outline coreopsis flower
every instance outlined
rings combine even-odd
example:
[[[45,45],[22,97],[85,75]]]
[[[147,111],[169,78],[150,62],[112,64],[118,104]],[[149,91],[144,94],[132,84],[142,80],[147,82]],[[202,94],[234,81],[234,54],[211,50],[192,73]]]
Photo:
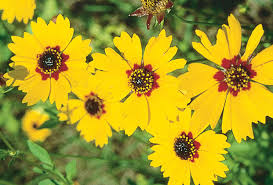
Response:
[[[155,152],[148,156],[148,158],[151,162],[151,166],[156,167],[160,166],[164,177],[169,177],[168,185],[190,185],[191,177],[195,185],[213,184],[213,181],[217,181],[217,176],[226,177],[225,172],[229,170],[226,165],[220,162],[224,160],[223,154],[226,154],[225,148],[230,147],[230,144],[226,142],[226,136],[222,134],[216,134],[214,131],[210,130],[203,132],[201,131],[191,123],[191,111],[188,107],[179,117],[179,121],[170,124],[163,130],[150,139],[151,142],[155,144],[151,149]]]
[[[140,17],[144,16],[148,16],[146,25],[148,30],[150,28],[151,18],[152,20],[153,16],[156,16],[158,23],[160,24],[164,18],[165,14],[165,11],[173,6],[173,2],[170,0],[141,0],[142,4],[142,6],[128,16],[136,16]]]
[[[268,90],[263,84],[269,85],[273,85],[273,75],[272,71],[273,67],[273,46],[265,49],[255,56],[253,52],[257,46],[264,32],[262,25],[258,25],[252,33],[247,44],[244,55],[240,56],[241,42],[241,28],[240,24],[232,14],[228,18],[229,25],[223,25],[223,28],[218,30],[216,44],[212,45],[205,33],[196,29],[196,33],[200,38],[202,43],[193,42],[193,48],[207,59],[214,63],[218,67],[212,67],[205,64],[195,63],[188,65],[188,72],[179,77],[181,89],[185,90],[189,96],[193,97],[198,96],[192,102],[190,106],[194,109],[193,122],[199,125],[200,129],[207,126],[208,122],[214,129],[222,113],[222,130],[225,134],[228,130],[232,130],[234,136],[238,142],[247,137],[254,138],[252,127],[252,122],[261,122],[265,123],[266,116],[273,116],[273,93]]]
[[[15,18],[20,22],[23,21],[25,25],[26,24],[27,24],[29,20],[33,18],[35,8],[36,8],[35,0],[0,0],[0,10],[3,10],[1,18],[3,19],[1,20],[7,20],[9,24],[13,22]]]
[[[51,21],[48,26],[42,18],[38,18],[37,22],[31,22],[31,24],[33,35],[25,32],[23,38],[16,36],[12,36],[13,43],[8,45],[9,49],[16,55],[10,59],[15,62],[10,65],[15,69],[4,76],[8,79],[7,85],[19,86],[19,90],[27,93],[22,102],[27,104],[32,105],[36,103],[40,100],[45,101],[49,98],[51,103],[56,102],[57,108],[60,108],[62,104],[66,104],[68,100],[68,93],[75,87],[84,82],[84,80],[88,74],[86,71],[87,64],[85,63],[86,57],[91,51],[90,40],[82,40],[81,36],[78,36],[73,39],[72,38],[74,30],[70,26],[69,18],[64,19],[62,15],[58,15],[55,23]]]
[[[49,119],[48,115],[34,110],[31,110],[27,111],[22,120],[22,127],[23,131],[27,134],[28,138],[33,141],[39,141],[43,142],[47,137],[51,135],[51,130],[47,129],[48,128],[39,129],[40,126]]]
[[[122,103],[122,111],[125,115],[125,121],[120,121],[121,129],[125,130],[126,134],[131,135],[137,127],[145,130],[149,124],[149,129],[158,129],[160,124],[163,123],[159,120],[167,118],[171,120],[176,119],[178,110],[176,109],[185,107],[189,101],[178,88],[179,88],[177,78],[167,74],[177,69],[183,68],[186,62],[186,59],[180,59],[172,60],[177,51],[177,47],[170,47],[172,39],[172,36],[166,37],[165,30],[162,30],[158,37],[153,37],[149,40],[142,57],[142,49],[139,37],[135,33],[131,38],[126,32],[122,32],[120,37],[114,37],[114,44],[123,55],[122,57],[110,48],[105,48],[105,54],[96,53],[92,55],[94,60],[89,63],[89,70],[94,68],[101,69],[96,71],[96,75],[102,75],[104,82],[112,92]]]
[[[111,92],[107,87],[102,85],[104,82],[95,76],[86,80],[88,81],[88,85],[81,88],[77,88],[73,91],[78,98],[79,99],[69,99],[68,104],[60,109],[59,118],[62,121],[67,121],[68,124],[74,124],[78,122],[77,126],[77,130],[80,131],[81,136],[88,142],[95,140],[96,146],[102,147],[108,143],[108,137],[112,137],[112,132],[111,127],[117,131],[119,130],[118,124],[121,120],[120,113],[120,104],[119,100],[115,99]]]

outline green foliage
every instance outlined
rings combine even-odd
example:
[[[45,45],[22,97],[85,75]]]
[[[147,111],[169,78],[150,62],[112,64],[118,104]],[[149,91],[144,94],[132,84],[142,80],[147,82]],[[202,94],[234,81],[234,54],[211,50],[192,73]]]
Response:
[[[45,149],[41,147],[37,144],[29,140],[28,139],[27,144],[29,148],[29,149],[34,156],[42,162],[50,166],[52,166],[53,169],[53,164],[51,159],[48,153]]]

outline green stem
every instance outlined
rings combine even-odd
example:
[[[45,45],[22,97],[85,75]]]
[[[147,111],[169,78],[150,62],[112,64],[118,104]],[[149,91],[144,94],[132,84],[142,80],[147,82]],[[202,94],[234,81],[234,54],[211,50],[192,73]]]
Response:
[[[17,185],[4,180],[0,180],[0,184],[3,185]]]
[[[70,185],[68,181],[67,183],[67,180],[62,178],[62,177],[50,170],[43,167],[44,166],[38,165],[34,162],[30,161],[25,158],[23,159],[22,160],[26,162],[30,165],[38,168],[44,171],[50,175],[58,180],[62,181],[64,184]]]
[[[220,26],[223,24],[215,23],[210,23],[206,22],[194,21],[187,20],[179,16],[174,13],[172,15],[179,19],[185,23],[196,25],[203,25],[216,26]]]
[[[0,137],[1,139],[6,145],[10,150],[15,151],[15,150],[4,136],[2,132],[0,130]]]
[[[76,158],[88,160],[106,160],[104,159],[95,157],[91,157],[78,155],[62,154],[54,153],[50,153],[50,155],[61,158],[65,157],[63,158]]]

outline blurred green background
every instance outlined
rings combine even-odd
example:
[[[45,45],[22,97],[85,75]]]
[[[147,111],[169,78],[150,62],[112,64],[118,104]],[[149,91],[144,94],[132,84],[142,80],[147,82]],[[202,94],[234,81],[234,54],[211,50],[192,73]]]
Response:
[[[102,149],[95,147],[94,143],[87,143],[79,135],[74,126],[61,123],[52,128],[53,133],[46,141],[40,144],[48,151],[56,166],[61,172],[65,172],[65,165],[74,158],[77,162],[78,174],[74,180],[83,185],[154,185],[167,184],[167,179],[163,178],[159,168],[150,168],[147,156],[151,153],[149,139],[149,134],[138,130],[132,137],[128,137],[121,133],[114,133],[107,146]],[[243,25],[248,27],[243,30],[243,49],[253,28],[259,24],[264,24],[265,34],[259,46],[255,52],[259,52],[273,43],[273,0],[176,0],[173,8],[165,17],[164,27],[169,35],[173,35],[173,44],[179,48],[176,58],[182,57],[192,62],[203,58],[192,49],[191,42],[198,39],[193,32],[197,28],[206,32],[212,41],[215,41],[215,35],[219,25],[194,24],[187,23],[176,16],[178,16],[186,20],[221,24],[226,23],[227,16],[233,12]],[[162,28],[162,25],[154,24],[154,18],[150,30],[146,30],[146,18],[129,17],[128,15],[141,6],[140,0],[36,0],[37,7],[34,18],[41,17],[48,21],[54,16],[60,13],[69,18],[72,26],[75,30],[75,35],[81,35],[85,38],[92,38],[92,52],[103,52],[105,47],[114,47],[112,40],[114,36],[119,36],[122,30],[130,34],[137,33],[140,37],[144,47],[147,43],[149,38],[158,34]],[[227,174],[227,178],[219,180],[216,184],[248,185],[273,185],[273,121],[269,117],[266,124],[253,125],[256,139],[238,144],[228,132],[228,136],[231,146],[225,162],[230,170]],[[29,107],[21,103],[24,94],[16,89],[4,94],[0,92],[0,130],[16,150],[25,152],[23,157],[35,160],[27,148],[27,138],[21,128],[21,120],[25,112]],[[0,185],[7,185],[38,184],[39,175],[33,171],[33,166],[20,158],[0,153]],[[7,45],[11,41],[10,35],[22,36],[24,31],[32,32],[30,26],[15,21],[13,25],[1,20],[0,29],[0,73],[6,73],[9,69],[8,65],[12,53],[8,50]],[[56,114],[54,105],[47,104],[36,104],[34,108],[45,109],[53,118]],[[0,149],[8,149],[4,142],[0,139]],[[92,57],[87,57],[87,62],[91,61]]]

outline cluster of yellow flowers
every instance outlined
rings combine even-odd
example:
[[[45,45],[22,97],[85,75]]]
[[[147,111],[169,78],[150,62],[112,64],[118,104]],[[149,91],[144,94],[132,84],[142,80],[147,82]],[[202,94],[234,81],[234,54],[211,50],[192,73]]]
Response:
[[[51,103],[56,103],[60,120],[73,124],[77,123],[77,129],[86,141],[95,141],[96,145],[101,147],[108,143],[108,139],[112,134],[112,129],[116,131],[123,131],[130,136],[139,127],[154,136],[149,141],[155,144],[151,149],[155,152],[149,156],[153,167],[161,166],[164,177],[170,177],[168,185],[190,184],[191,176],[195,184],[211,184],[217,180],[217,176],[226,177],[227,166],[223,164],[225,149],[230,146],[224,134],[217,134],[212,130],[203,131],[210,125],[213,130],[221,118],[222,120],[222,133],[232,130],[235,139],[239,142],[247,137],[254,138],[252,127],[252,122],[260,122],[265,123],[266,116],[273,117],[273,93],[268,90],[265,85],[273,85],[273,46],[268,47],[255,56],[252,55],[264,32],[262,25],[258,25],[252,33],[246,47],[245,52],[241,57],[241,25],[233,15],[228,16],[228,25],[224,25],[218,30],[216,44],[212,45],[205,33],[196,29],[196,34],[202,42],[192,42],[194,49],[215,65],[196,63],[188,64],[188,71],[177,78],[168,74],[174,70],[184,68],[186,59],[178,59],[172,60],[178,50],[176,46],[171,46],[172,36],[167,36],[164,28],[157,37],[150,38],[143,53],[140,38],[134,33],[132,37],[124,31],[112,41],[117,49],[105,48],[105,54],[99,53],[92,53],[93,62],[86,64],[86,57],[91,53],[90,40],[83,40],[80,35],[72,39],[74,31],[68,18],[58,15],[55,21],[51,21],[48,25],[42,18],[38,18],[36,22],[31,22],[32,34],[26,32],[23,37],[12,36],[12,42],[7,46],[14,54],[10,65],[14,70],[3,75],[7,80],[7,85],[18,86],[18,89],[26,93],[22,102],[32,106],[41,100],[45,102],[48,98]],[[37,120],[36,127],[49,118],[36,114],[28,119]],[[70,100],[68,95],[71,91],[77,96]],[[43,134],[48,135],[49,131],[38,133],[40,141]],[[24,126],[25,130],[32,129]]]

